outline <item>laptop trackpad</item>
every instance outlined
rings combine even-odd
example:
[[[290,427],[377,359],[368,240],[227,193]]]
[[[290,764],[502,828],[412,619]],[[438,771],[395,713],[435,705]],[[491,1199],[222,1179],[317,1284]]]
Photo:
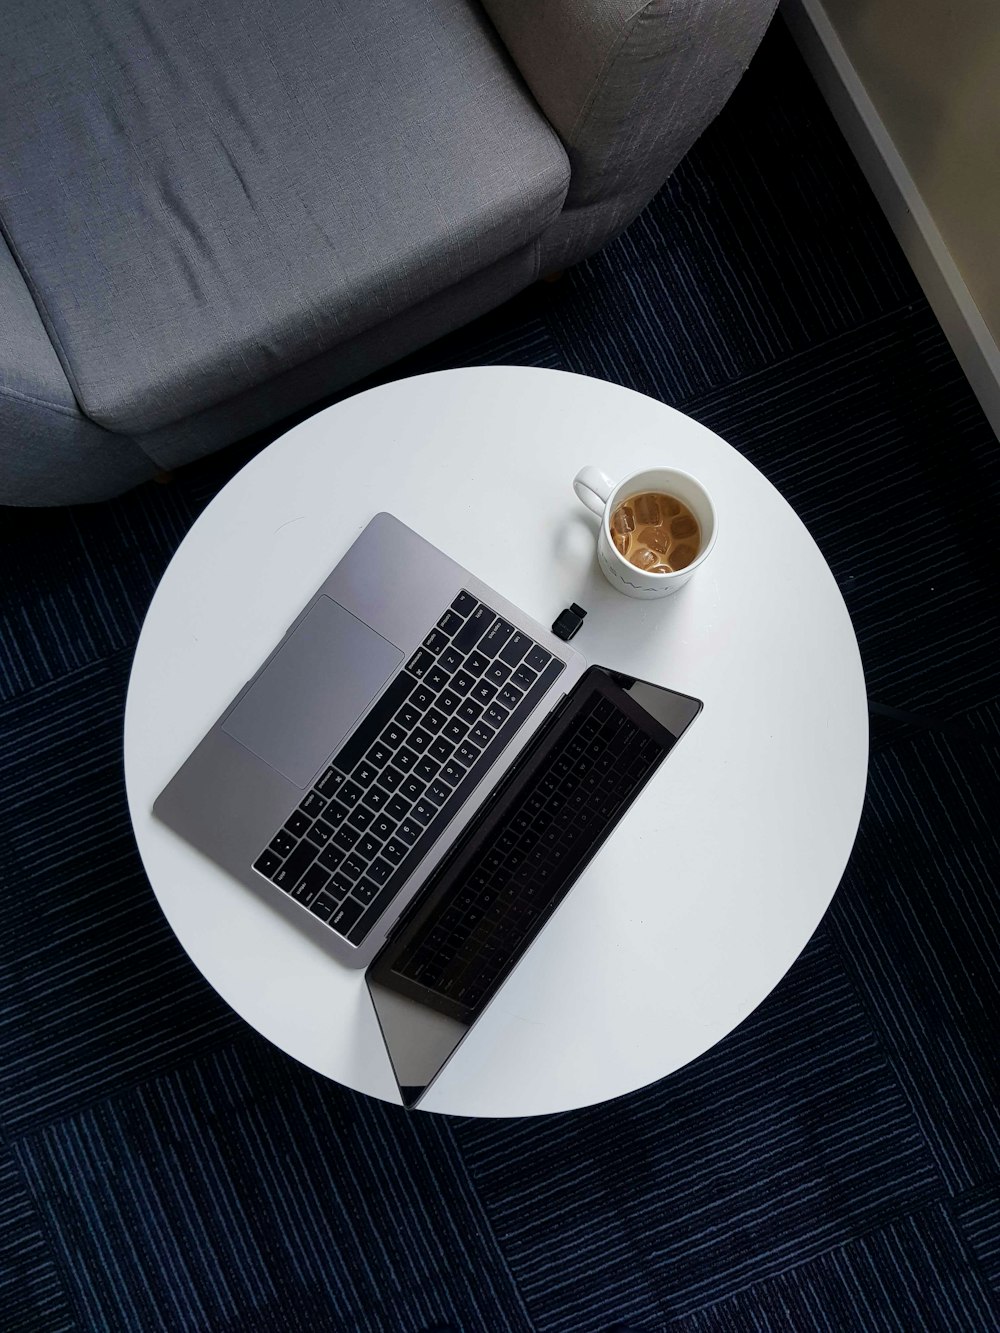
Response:
[[[338,746],[403,657],[403,652],[330,598],[322,595],[223,722],[223,730],[299,787],[303,788]]]

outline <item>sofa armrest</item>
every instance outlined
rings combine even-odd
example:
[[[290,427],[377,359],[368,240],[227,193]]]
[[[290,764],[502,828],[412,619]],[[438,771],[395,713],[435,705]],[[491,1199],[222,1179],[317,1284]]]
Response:
[[[82,415],[26,285],[3,237],[0,235],[0,505],[53,505],[102,499],[148,478],[156,467],[133,440],[107,432]]]
[[[563,0],[482,0],[493,23],[539,105],[567,148],[572,171],[566,209],[582,209],[618,199],[622,226],[646,204],[729,97],[763,35],[777,0]]]

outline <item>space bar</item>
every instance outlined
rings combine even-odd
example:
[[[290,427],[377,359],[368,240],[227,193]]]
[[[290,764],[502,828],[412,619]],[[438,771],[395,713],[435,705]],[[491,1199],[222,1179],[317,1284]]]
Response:
[[[331,761],[342,773],[350,775],[372,744],[377,741],[383,729],[393,718],[396,712],[419,682],[405,671],[400,671],[363,719],[352,736]]]
[[[563,669],[563,663],[554,658],[545,668],[458,786],[437,813],[356,924],[347,934],[348,941],[355,945],[360,944],[378,919],[385,911],[487,770],[506,746]]]

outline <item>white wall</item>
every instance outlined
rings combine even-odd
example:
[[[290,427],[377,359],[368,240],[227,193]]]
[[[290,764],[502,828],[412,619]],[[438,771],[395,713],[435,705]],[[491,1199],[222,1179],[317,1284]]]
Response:
[[[784,15],[872,185],[994,427],[1000,435],[1000,39],[1000,0],[783,0]]]

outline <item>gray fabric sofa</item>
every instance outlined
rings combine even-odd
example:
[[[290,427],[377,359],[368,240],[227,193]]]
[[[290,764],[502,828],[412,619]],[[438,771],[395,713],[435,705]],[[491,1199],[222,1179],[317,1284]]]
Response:
[[[0,78],[0,504],[43,505],[99,500],[217,449],[310,404],[503,302],[546,272],[564,268],[600,248],[641,210],[728,97],[766,28],[775,0],[255,0],[6,0]]]

